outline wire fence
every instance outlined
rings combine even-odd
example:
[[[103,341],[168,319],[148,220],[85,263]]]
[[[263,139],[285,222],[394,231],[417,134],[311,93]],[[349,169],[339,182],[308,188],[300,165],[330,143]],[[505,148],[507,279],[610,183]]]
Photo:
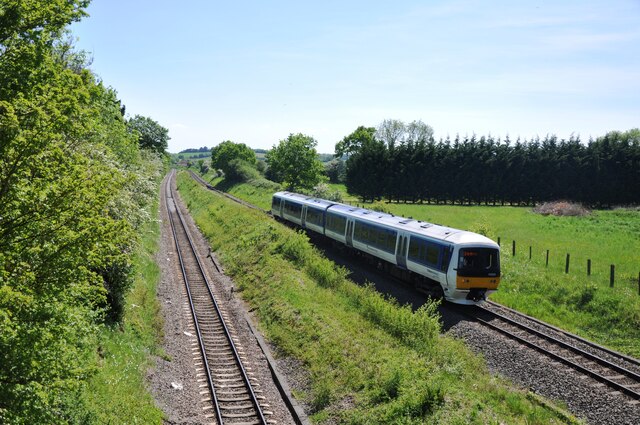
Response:
[[[616,268],[615,264],[609,264],[608,270],[609,282],[609,287],[614,289],[616,278]],[[572,269],[571,256],[569,252],[564,257],[564,273],[569,274]],[[587,258],[585,268],[585,273],[587,277],[592,277],[592,269],[593,263],[591,258]],[[551,250],[545,248],[544,252],[545,262],[545,267],[549,268]],[[515,240],[511,240],[511,254],[514,258],[517,254],[517,244]],[[528,245],[528,259],[533,260],[533,245]],[[637,280],[638,290],[638,294],[640,297],[640,273],[639,271]],[[502,248],[501,237],[497,237],[497,242]],[[573,264],[574,270],[575,268],[575,264]]]

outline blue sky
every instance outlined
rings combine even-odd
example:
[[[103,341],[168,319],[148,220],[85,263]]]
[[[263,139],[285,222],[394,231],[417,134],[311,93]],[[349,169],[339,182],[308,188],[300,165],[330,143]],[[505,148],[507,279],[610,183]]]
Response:
[[[116,88],[130,115],[138,114],[151,117],[170,130],[169,150],[174,153],[189,147],[213,146],[225,140],[245,143],[254,148],[269,148],[290,133],[300,132],[315,137],[320,152],[332,153],[336,142],[361,125],[376,126],[384,119],[421,120],[434,128],[436,138],[469,134],[530,138],[552,133],[565,138],[575,133],[585,140],[611,131],[640,127],[640,0],[577,1],[321,1],[238,1],[94,0],[88,9],[90,16],[71,28],[78,47],[93,54],[92,68],[108,86]]]

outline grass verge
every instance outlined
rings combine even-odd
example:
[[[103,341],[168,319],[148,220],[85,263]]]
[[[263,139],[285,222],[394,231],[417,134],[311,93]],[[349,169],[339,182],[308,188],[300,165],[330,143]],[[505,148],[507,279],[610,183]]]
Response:
[[[156,406],[152,397],[145,385],[147,371],[152,365],[150,354],[158,354],[158,342],[162,335],[162,322],[159,304],[156,297],[156,286],[160,276],[160,269],[153,258],[159,247],[160,229],[158,218],[158,203],[152,206],[153,218],[143,227],[141,241],[133,259],[136,268],[135,283],[127,298],[124,322],[122,326],[104,326],[100,333],[99,362],[97,373],[91,378],[83,398],[94,423],[105,424],[162,424],[163,414]]]
[[[258,212],[245,208],[200,187],[187,174],[181,173],[178,178],[179,190],[197,224],[210,241],[243,297],[255,310],[261,331],[285,353],[300,360],[308,372],[311,384],[309,392],[301,395],[313,410],[312,419],[317,422],[362,424],[381,423],[414,423],[481,424],[492,423],[529,424],[572,423],[576,421],[563,411],[551,408],[522,392],[509,388],[503,381],[489,375],[482,360],[473,354],[459,341],[441,335],[433,304],[414,312],[407,306],[399,306],[368,287],[360,287],[345,279],[346,272],[319,254],[305,236],[277,223]]]

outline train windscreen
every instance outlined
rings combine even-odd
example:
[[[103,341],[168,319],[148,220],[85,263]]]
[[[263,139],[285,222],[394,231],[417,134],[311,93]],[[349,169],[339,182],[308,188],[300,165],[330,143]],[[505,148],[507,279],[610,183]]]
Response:
[[[489,248],[464,248],[460,250],[457,272],[459,276],[480,277],[493,277],[500,276],[499,252],[497,249]]]

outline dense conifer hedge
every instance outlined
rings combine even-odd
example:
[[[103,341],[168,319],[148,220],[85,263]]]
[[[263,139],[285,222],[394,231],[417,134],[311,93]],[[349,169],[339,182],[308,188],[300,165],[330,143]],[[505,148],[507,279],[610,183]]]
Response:
[[[376,135],[363,140],[348,158],[346,182],[348,191],[366,200],[386,198],[393,201],[474,203],[529,205],[551,200],[565,199],[602,207],[640,203],[640,130],[635,129],[625,132],[611,132],[602,137],[585,143],[573,137],[568,140],[559,140],[554,136],[526,141],[514,141],[474,136],[436,141],[431,138],[414,139],[407,137],[390,142],[379,140]]]

